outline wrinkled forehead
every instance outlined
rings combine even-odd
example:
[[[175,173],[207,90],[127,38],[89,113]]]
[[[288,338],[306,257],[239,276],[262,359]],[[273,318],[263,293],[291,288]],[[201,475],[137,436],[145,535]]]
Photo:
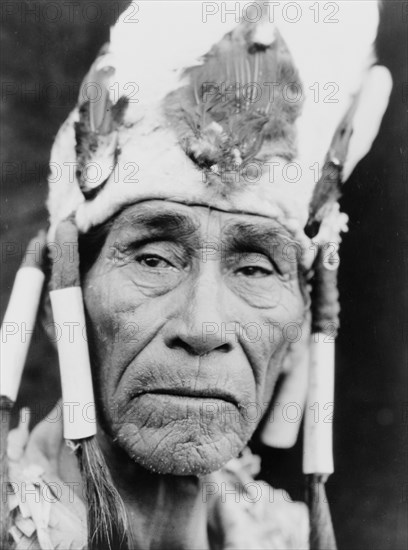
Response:
[[[157,231],[182,232],[187,231],[194,232],[203,236],[227,232],[233,233],[243,231],[249,236],[251,229],[254,237],[265,235],[279,236],[283,239],[291,239],[290,235],[287,229],[275,219],[265,216],[242,212],[225,211],[206,204],[185,204],[177,201],[161,200],[147,200],[129,206],[115,217],[112,224],[112,231],[133,229],[149,231],[153,233]]]
[[[148,200],[128,207],[114,218],[111,228],[111,237],[117,242],[164,240],[186,243],[194,249],[203,248],[212,248],[221,252],[229,249],[237,251],[262,251],[266,253],[283,247],[288,244],[298,245],[287,229],[276,220],[263,216],[237,212],[224,211],[202,204],[188,205],[172,201],[156,200]]]

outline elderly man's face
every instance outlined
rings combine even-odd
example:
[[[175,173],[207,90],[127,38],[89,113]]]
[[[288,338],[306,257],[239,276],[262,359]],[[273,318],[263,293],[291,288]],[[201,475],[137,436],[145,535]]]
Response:
[[[136,462],[154,471],[179,475],[200,474],[216,470],[241,451],[253,433],[270,398],[288,342],[284,334],[293,334],[293,323],[302,323],[304,305],[288,235],[272,220],[258,216],[226,213],[199,206],[192,207],[166,201],[148,201],[130,207],[118,216],[110,230],[98,259],[84,278],[84,298],[90,322],[91,350],[105,426],[118,443]]]

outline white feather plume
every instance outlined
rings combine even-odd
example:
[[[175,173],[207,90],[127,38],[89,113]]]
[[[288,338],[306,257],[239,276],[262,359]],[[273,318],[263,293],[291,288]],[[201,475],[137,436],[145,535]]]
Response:
[[[302,113],[297,122],[299,159],[306,166],[317,162],[321,169],[331,141],[338,125],[360,88],[368,70],[375,60],[374,46],[379,20],[379,3],[374,0],[348,0],[332,3],[322,3],[317,17],[316,2],[301,2],[303,16],[299,23],[290,23],[281,16],[277,24],[293,56],[303,82],[305,101]],[[329,4],[336,8],[332,13],[323,9]]]

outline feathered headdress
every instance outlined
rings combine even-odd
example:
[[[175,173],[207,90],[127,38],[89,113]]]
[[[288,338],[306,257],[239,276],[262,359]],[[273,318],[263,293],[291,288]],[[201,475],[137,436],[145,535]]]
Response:
[[[311,3],[303,2],[296,16],[269,2],[248,4],[224,3],[217,8],[211,3],[161,3],[159,7],[146,1],[129,7],[112,29],[110,44],[103,48],[84,81],[80,91],[78,104],[58,134],[51,155],[49,207],[52,233],[59,221],[74,212],[79,230],[84,231],[105,220],[125,205],[149,198],[167,198],[184,202],[211,204],[219,208],[273,216],[303,233],[313,193],[317,191],[334,136],[345,118],[345,130],[353,128],[348,155],[344,155],[343,180],[347,178],[358,161],[370,148],[388,100],[390,81],[387,71],[373,66],[375,60],[373,46],[378,26],[378,4],[371,2],[340,2],[337,15],[316,14]]]
[[[341,186],[361,158],[368,152],[380,126],[392,85],[388,70],[375,65],[374,45],[380,12],[377,1],[335,3],[336,13],[325,12],[314,2],[291,3],[294,11],[288,10],[287,3],[265,2],[244,3],[232,2],[133,2],[112,29],[110,43],[102,49],[81,86],[78,103],[58,133],[51,153],[48,207],[50,215],[49,241],[62,238],[64,230],[85,232],[111,217],[125,206],[148,199],[166,199],[187,204],[203,204],[223,210],[270,216],[286,227],[302,246],[301,264],[307,269],[314,268],[312,299],[312,332],[325,333],[329,322],[337,329],[336,265],[324,259],[324,245],[340,241],[340,231],[346,229],[347,217],[339,212],[338,201]],[[333,346],[321,346],[316,338],[301,349],[292,349],[286,378],[281,387],[282,399],[305,401],[307,370],[310,362],[309,399],[331,401],[333,378]],[[331,432],[322,432],[306,419],[305,472],[319,482],[333,470],[330,452]],[[67,292],[79,273],[74,273],[71,283],[55,272],[54,302],[56,310],[75,294],[78,314],[83,319],[79,289]],[[277,446],[290,446],[297,435],[286,422],[284,427],[268,423],[263,435],[264,442]],[[84,471],[92,448],[86,442],[94,439],[95,425],[89,424],[89,433],[71,426],[69,437],[75,442]],[[317,547],[333,547],[330,538],[312,543]],[[4,394],[15,400],[15,389],[9,392],[6,387]],[[67,382],[63,399],[70,400]],[[93,402],[92,390],[83,400]],[[61,366],[67,368],[65,357],[60,357]],[[314,238],[319,252],[312,245],[310,238]]]

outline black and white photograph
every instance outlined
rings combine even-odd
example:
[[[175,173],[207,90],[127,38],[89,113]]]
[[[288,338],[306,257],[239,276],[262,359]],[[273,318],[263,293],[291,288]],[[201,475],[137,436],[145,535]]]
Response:
[[[216,0],[1,0],[1,28],[0,341],[0,550],[404,550],[408,549],[408,1],[398,0]]]

